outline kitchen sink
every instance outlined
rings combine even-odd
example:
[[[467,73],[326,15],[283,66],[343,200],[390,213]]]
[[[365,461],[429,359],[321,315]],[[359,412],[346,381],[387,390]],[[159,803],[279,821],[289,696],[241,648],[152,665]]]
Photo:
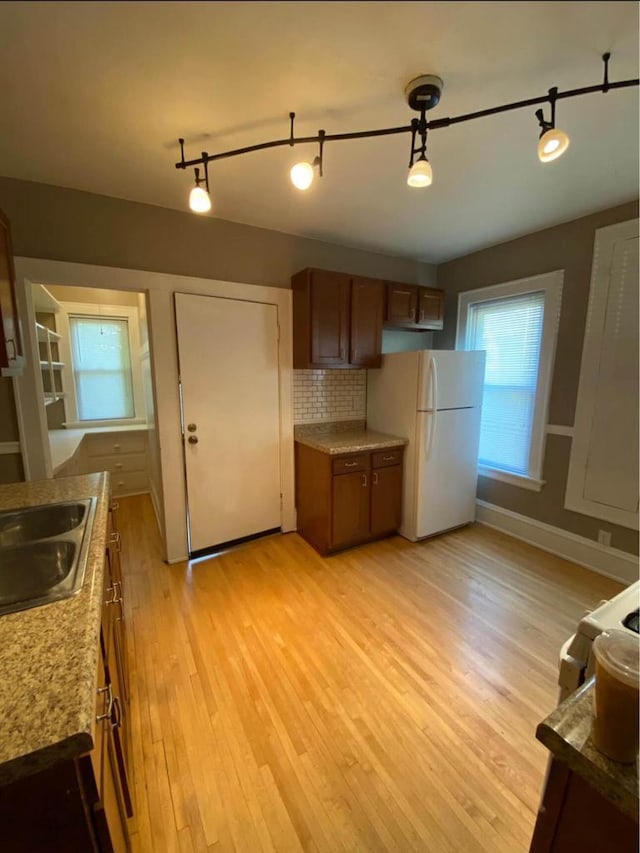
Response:
[[[0,512],[0,615],[41,605],[69,597],[79,591],[83,583],[97,498],[59,503]]]
[[[86,502],[72,502],[33,507],[16,510],[0,512],[0,547],[11,546],[60,535],[76,528],[82,523],[86,512]]]

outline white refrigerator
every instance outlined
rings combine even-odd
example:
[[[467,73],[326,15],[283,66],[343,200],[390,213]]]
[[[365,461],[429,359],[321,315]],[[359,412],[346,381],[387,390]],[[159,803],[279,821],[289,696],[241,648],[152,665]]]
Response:
[[[367,406],[367,428],[404,437],[410,441],[405,451],[401,535],[413,541],[471,522],[475,519],[475,509],[479,437],[485,363],[485,351],[422,350],[384,355],[381,369],[368,371]]]

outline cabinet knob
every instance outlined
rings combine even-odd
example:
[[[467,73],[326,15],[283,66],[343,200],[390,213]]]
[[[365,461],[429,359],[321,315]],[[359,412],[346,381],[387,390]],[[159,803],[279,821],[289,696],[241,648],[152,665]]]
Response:
[[[189,423],[187,426],[187,430],[190,432],[195,432],[197,429],[197,425],[194,423]]]
[[[188,438],[188,442],[193,445],[197,444],[198,443],[198,439],[197,436],[193,435],[190,435]]]

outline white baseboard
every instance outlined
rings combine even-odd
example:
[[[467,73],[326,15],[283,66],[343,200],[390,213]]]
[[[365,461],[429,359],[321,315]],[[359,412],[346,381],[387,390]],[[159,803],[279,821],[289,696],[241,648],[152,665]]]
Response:
[[[553,526],[478,499],[477,506],[476,521],[506,533],[518,539],[579,564],[625,584],[629,584],[637,580],[639,575],[639,558],[615,548],[604,546],[597,542]]]

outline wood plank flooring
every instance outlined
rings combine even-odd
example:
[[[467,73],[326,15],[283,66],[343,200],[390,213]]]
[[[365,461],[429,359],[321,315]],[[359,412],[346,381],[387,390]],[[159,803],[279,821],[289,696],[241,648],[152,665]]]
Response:
[[[296,534],[268,537],[204,562],[164,565],[151,504],[146,496],[120,500],[119,525],[122,534],[131,675],[132,775],[135,815],[130,824],[134,851],[165,853],[172,851],[405,851],[515,853],[528,850],[544,775],[547,751],[534,739],[535,726],[556,705],[558,652],[584,611],[622,588],[614,582],[477,524],[417,545],[396,537],[323,560]]]

